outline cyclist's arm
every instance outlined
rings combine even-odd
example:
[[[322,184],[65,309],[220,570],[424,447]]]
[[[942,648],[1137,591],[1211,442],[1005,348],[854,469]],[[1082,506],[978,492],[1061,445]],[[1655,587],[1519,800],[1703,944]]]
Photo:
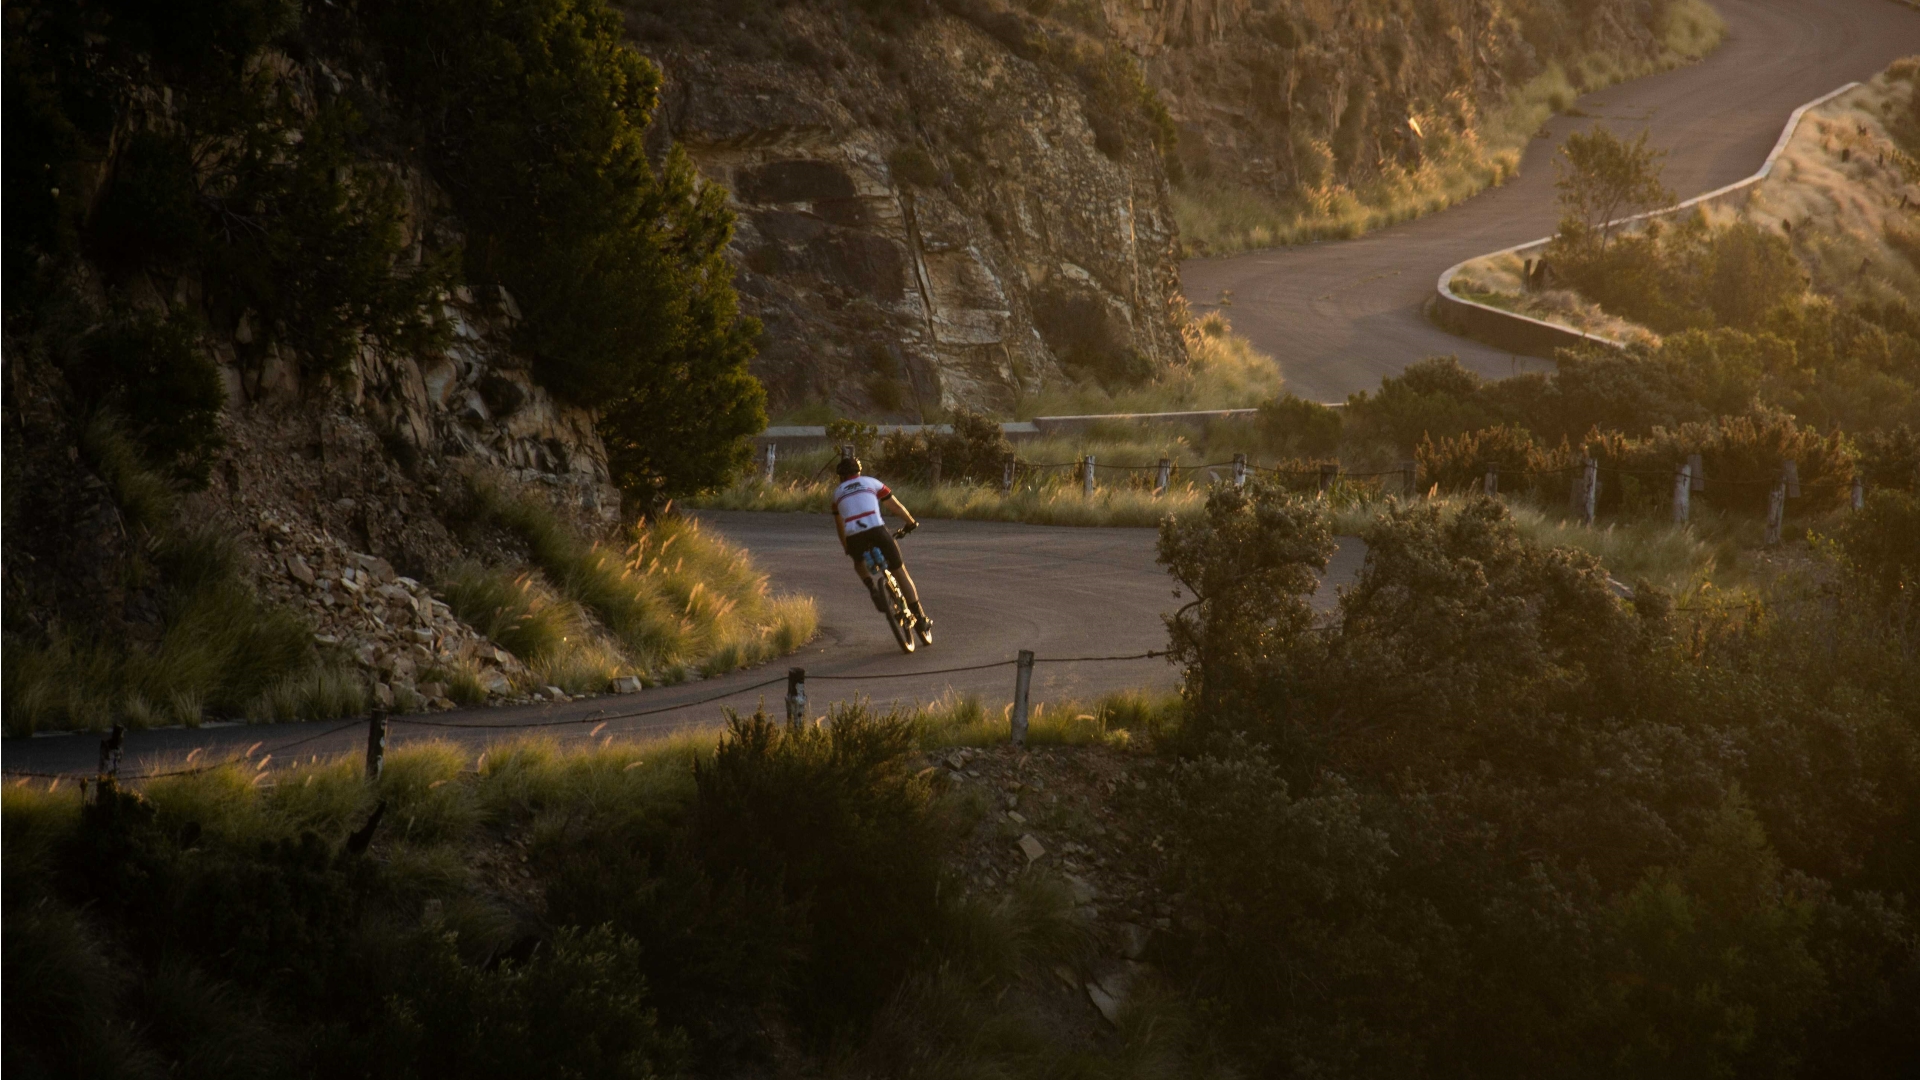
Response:
[[[900,500],[895,495],[889,494],[885,500],[906,522],[909,527],[917,527],[917,519],[911,514]]]

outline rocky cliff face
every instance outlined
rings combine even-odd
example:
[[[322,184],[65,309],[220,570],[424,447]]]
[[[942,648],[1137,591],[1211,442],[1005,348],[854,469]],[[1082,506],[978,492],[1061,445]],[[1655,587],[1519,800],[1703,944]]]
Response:
[[[68,630],[140,639],[163,626],[148,551],[177,529],[209,532],[233,540],[244,574],[261,594],[299,608],[320,631],[319,638],[379,673],[373,684],[411,687],[414,670],[457,661],[517,672],[521,665],[453,617],[422,585],[474,550],[453,528],[469,472],[543,491],[564,514],[591,530],[617,520],[621,503],[589,410],[559,404],[529,376],[529,363],[510,346],[518,311],[510,294],[453,287],[439,297],[440,345],[389,348],[366,335],[342,373],[306,375],[295,352],[257,332],[257,313],[233,310],[197,271],[140,270],[109,275],[85,261],[29,332],[8,335],[6,376],[7,550],[5,582],[9,630],[55,639]],[[61,374],[62,323],[97,316],[112,303],[196,328],[191,347],[214,361],[225,391],[218,422],[224,445],[214,453],[204,489],[168,499],[167,512],[134,522],[124,477],[116,493],[112,457],[89,435],[90,419]],[[460,228],[443,193],[416,168],[398,163],[408,247],[424,259],[459,246]],[[312,116],[315,87],[343,82],[325,63],[275,54],[258,65],[284,86],[297,114]],[[107,160],[93,182],[104,186],[115,165]],[[145,122],[169,124],[164,111]]]
[[[1403,178],[1426,162],[1473,156],[1490,112],[1557,62],[1578,85],[1583,62],[1618,71],[1643,69],[1663,56],[1662,29],[1676,0],[1428,0],[1100,0],[1110,32],[1137,56],[1179,127],[1181,164],[1190,182],[1236,188],[1311,207],[1337,194]]]
[[[1162,158],[1137,111],[1112,107],[1056,62],[1021,55],[1042,24],[1004,26],[999,36],[946,11],[930,11],[886,25],[851,3],[786,6],[752,24],[716,25],[706,40],[681,24],[640,14],[633,22],[641,47],[665,69],[669,85],[657,135],[685,145],[708,177],[729,186],[740,221],[734,245],[744,306],[766,325],[756,372],[768,386],[775,413],[822,401],[841,411],[908,417],[955,406],[1007,410],[1023,392],[1064,374],[1125,381],[1183,361],[1175,237]],[[1054,28],[1059,40],[1096,50],[1091,37]]]

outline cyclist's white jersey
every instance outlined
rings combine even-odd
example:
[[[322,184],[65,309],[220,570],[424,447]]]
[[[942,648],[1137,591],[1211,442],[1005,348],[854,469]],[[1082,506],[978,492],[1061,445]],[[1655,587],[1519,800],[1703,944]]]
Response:
[[[841,519],[843,537],[850,537],[860,532],[884,525],[879,501],[890,496],[892,491],[877,479],[863,475],[854,477],[837,486],[833,495],[833,504]]]

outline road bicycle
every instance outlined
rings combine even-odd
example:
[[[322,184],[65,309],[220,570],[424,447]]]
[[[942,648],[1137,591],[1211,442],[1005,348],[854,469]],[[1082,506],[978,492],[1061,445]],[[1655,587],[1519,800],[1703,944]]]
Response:
[[[878,548],[868,547],[863,556],[868,573],[868,583],[876,605],[886,617],[896,640],[903,652],[910,654],[914,652],[918,644],[932,645],[931,629],[917,628],[915,619],[908,607],[897,580],[888,568],[885,557]],[[904,537],[911,529],[900,529],[893,534],[896,539]]]

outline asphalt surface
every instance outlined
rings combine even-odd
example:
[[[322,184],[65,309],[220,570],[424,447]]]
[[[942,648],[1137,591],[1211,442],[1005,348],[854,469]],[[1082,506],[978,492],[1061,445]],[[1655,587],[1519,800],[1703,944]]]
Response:
[[[820,634],[794,657],[719,678],[561,704],[472,709],[393,720],[389,747],[424,738],[446,739],[475,748],[546,723],[545,733],[562,740],[651,735],[722,723],[725,707],[747,712],[762,704],[781,714],[787,666],[805,667],[812,715],[824,714],[829,703],[864,696],[878,706],[934,701],[947,693],[976,694],[993,709],[1011,700],[1017,651],[1031,648],[1039,658],[1031,688],[1034,702],[1088,701],[1113,690],[1175,686],[1179,673],[1164,659],[1062,661],[1072,658],[1134,656],[1165,647],[1162,615],[1184,602],[1154,559],[1155,529],[1086,529],[959,521],[927,521],[903,543],[903,553],[935,624],[935,645],[902,655],[835,543],[828,516],[710,511],[699,516],[749,551],[779,591],[812,595],[819,604]],[[178,768],[192,749],[202,751],[193,766],[253,752],[253,760],[272,753],[276,763],[364,750],[365,722],[210,726],[129,732],[122,771],[128,775]],[[98,735],[80,734],[4,740],[0,760],[8,770],[87,774],[96,767]],[[1330,611],[1336,586],[1353,579],[1365,555],[1359,541],[1345,538],[1314,603]]]
[[[1696,64],[1586,95],[1577,106],[1592,117],[1556,116],[1526,150],[1518,177],[1453,208],[1351,241],[1321,243],[1183,264],[1184,291],[1198,308],[1232,290],[1230,317],[1236,330],[1279,360],[1291,391],[1310,400],[1341,401],[1426,356],[1452,354],[1482,374],[1497,377],[1551,366],[1450,335],[1431,324],[1422,313],[1441,273],[1459,261],[1550,235],[1557,221],[1551,157],[1568,133],[1601,123],[1628,137],[1648,130],[1651,144],[1667,151],[1664,182],[1684,199],[1745,178],[1761,166],[1793,109],[1849,81],[1866,80],[1900,57],[1920,50],[1920,11],[1891,0],[1709,0],[1727,21],[1728,35],[1716,53]]]

